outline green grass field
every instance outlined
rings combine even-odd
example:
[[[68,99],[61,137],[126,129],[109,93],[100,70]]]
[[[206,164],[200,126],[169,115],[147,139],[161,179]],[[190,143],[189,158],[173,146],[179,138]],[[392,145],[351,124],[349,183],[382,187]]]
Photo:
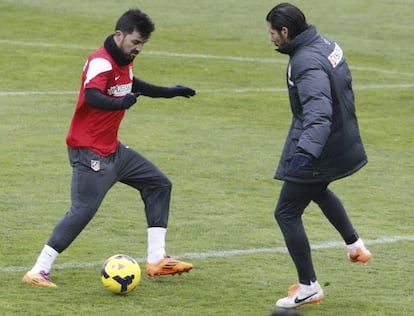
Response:
[[[269,315],[277,298],[285,296],[288,286],[297,281],[296,273],[272,214],[281,183],[272,179],[290,122],[290,113],[285,85],[286,56],[275,53],[267,32],[265,15],[277,2],[267,0],[179,1],[106,1],[0,0],[0,218],[0,315]],[[360,125],[370,162],[362,171],[349,178],[333,183],[332,187],[342,199],[354,224],[374,255],[373,263],[366,266],[349,264],[339,236],[315,206],[309,206],[303,218],[312,245],[315,268],[326,295],[322,304],[300,308],[304,315],[414,315],[414,235],[413,231],[414,179],[414,107],[413,0],[353,0],[311,1],[299,0],[293,2],[303,9],[309,22],[316,25],[320,32],[337,40],[344,50],[352,70]],[[86,58],[112,31],[116,20],[126,9],[136,6],[149,14],[156,25],[156,31],[135,64],[135,75],[147,81],[162,85],[186,84],[198,90],[196,98],[164,100],[141,98],[128,113],[121,127],[120,139],[155,162],[172,180],[174,187],[167,246],[170,254],[193,263],[196,267],[188,274],[151,280],[144,275],[137,290],[124,297],[113,295],[102,288],[99,269],[106,258],[116,253],[125,253],[137,258],[143,268],[146,252],[146,228],[142,202],[134,190],[119,184],[110,191],[95,218],[69,248],[57,259],[51,277],[59,285],[57,289],[33,288],[21,282],[22,275],[32,266],[55,224],[69,207],[70,170],[64,140],[76,102],[82,68]]]

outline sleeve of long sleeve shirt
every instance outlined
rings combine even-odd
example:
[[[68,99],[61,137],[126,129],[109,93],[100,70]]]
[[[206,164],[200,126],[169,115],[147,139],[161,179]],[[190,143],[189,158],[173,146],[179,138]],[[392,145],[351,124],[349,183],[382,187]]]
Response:
[[[127,109],[128,107],[123,106],[122,99],[116,98],[112,98],[105,95],[98,89],[96,88],[87,88],[89,89],[85,89],[85,99],[87,104],[92,107],[95,108],[102,110],[110,111],[123,110]]]
[[[165,98],[169,98],[173,97],[173,95],[171,89],[167,87],[163,87],[154,85],[146,82],[135,77],[134,76],[133,81],[132,92],[137,93],[138,91],[141,95],[154,98],[158,98],[162,97]]]

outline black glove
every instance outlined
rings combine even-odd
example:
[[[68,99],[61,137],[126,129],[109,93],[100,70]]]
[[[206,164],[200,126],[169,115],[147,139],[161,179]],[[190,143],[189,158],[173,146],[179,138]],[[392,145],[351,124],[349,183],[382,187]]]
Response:
[[[289,171],[292,173],[296,173],[311,162],[313,157],[310,154],[302,152],[296,152],[292,157],[289,164]]]
[[[132,105],[136,103],[137,99],[137,98],[139,95],[139,93],[128,93],[121,99],[120,100],[120,107],[123,109],[129,109]]]
[[[183,86],[179,85],[175,85],[177,86],[170,87],[168,88],[170,96],[171,97],[181,96],[184,97],[189,98],[195,95],[196,93],[196,91],[188,87]]]

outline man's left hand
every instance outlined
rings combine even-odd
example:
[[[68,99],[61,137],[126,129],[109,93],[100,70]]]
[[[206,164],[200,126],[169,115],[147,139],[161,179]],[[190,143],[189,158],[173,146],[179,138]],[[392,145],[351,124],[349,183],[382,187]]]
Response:
[[[196,91],[191,88],[185,86],[179,85],[177,85],[169,88],[171,95],[171,97],[181,96],[184,97],[189,98],[195,95],[196,93]]]
[[[296,152],[292,157],[290,162],[289,165],[289,171],[293,173],[297,173],[312,161],[312,155],[302,152]]]

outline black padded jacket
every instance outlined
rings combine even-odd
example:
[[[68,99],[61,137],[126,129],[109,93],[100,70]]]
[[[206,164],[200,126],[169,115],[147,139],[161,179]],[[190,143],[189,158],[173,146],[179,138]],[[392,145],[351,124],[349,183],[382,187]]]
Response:
[[[291,108],[293,116],[291,125],[275,175],[275,179],[303,183],[328,182],[345,177],[352,174],[364,166],[367,162],[367,158],[361,138],[355,111],[355,106],[351,75],[342,50],[337,43],[319,34],[314,26],[310,26],[307,30],[301,33],[288,43],[279,47],[277,51],[290,56],[287,72],[287,83]],[[293,154],[298,151],[303,151],[313,156],[312,162],[300,171],[292,174],[289,170],[289,162]]]

